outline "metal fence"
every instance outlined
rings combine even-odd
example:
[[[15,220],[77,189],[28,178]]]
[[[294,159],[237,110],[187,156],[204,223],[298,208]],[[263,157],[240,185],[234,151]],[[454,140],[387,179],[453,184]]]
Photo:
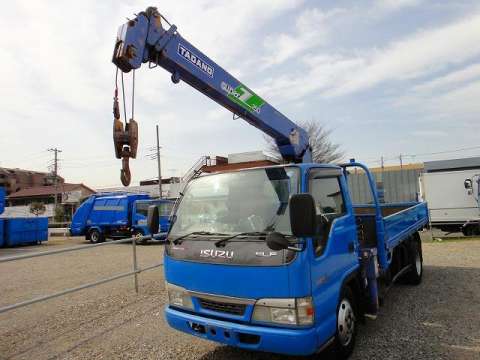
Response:
[[[419,177],[422,171],[421,169],[404,169],[395,171],[375,172],[373,174],[376,184],[383,187],[384,195],[384,199],[386,203],[406,202],[417,201],[420,190],[419,185]],[[365,173],[352,171],[348,177],[350,193],[353,202],[357,204],[372,202],[372,196]]]
[[[132,271],[121,273],[93,282],[88,283],[72,288],[64,290],[21,302],[2,307],[0,309],[0,314],[9,311],[22,307],[45,301],[82,290],[103,284],[123,278],[133,276],[134,280],[134,287],[137,294],[138,292],[138,274],[164,265],[162,263],[158,263],[142,268],[138,268],[137,261],[136,244],[136,240],[147,240],[151,239],[151,236],[144,236],[142,237],[131,238],[114,241],[95,244],[78,246],[55,250],[23,255],[7,257],[0,259],[0,264],[8,262],[17,261],[38,257],[56,255],[63,253],[86,250],[98,247],[106,246],[130,242],[132,243]]]

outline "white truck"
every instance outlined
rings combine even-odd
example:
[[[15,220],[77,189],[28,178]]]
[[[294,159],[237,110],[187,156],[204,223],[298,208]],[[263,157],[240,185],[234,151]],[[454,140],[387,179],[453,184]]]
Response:
[[[450,232],[462,231],[465,236],[480,235],[480,218],[479,193],[480,169],[471,169],[459,171],[445,171],[427,172],[420,175],[420,189],[422,199],[428,203],[431,222],[431,226],[439,228],[443,231]]]

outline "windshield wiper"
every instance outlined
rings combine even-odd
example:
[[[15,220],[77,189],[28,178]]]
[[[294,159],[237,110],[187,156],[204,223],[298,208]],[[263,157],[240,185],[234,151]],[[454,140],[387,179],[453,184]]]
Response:
[[[222,239],[215,242],[215,246],[219,247],[220,246],[224,246],[226,242],[227,242],[232,239],[242,236],[265,236],[269,233],[265,232],[260,232],[256,231],[258,232],[244,232],[238,233],[228,237]]]
[[[178,245],[186,238],[193,235],[198,235],[207,236],[211,235],[220,236],[225,236],[229,234],[204,231],[194,231],[181,236],[176,238],[177,239],[173,240],[173,244]]]

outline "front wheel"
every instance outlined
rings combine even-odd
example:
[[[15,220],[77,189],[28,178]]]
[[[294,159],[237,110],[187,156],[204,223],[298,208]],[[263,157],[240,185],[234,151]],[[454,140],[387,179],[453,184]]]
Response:
[[[357,317],[355,299],[350,288],[347,287],[343,289],[337,308],[337,326],[334,345],[334,350],[338,359],[347,359],[352,353],[354,348],[357,329],[356,328],[358,315]]]

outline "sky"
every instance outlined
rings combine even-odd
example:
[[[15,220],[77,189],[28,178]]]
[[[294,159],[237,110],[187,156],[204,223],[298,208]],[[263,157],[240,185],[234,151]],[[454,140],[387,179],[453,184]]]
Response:
[[[111,57],[118,26],[149,6],[158,6],[161,13],[178,27],[179,33],[207,55],[295,122],[314,119],[331,131],[331,140],[341,146],[346,156],[377,167],[383,155],[386,165],[397,165],[401,154],[404,163],[480,155],[480,3],[476,0],[437,1],[419,0],[312,1],[304,0],[241,0],[123,1],[11,1],[3,4],[0,19],[1,78],[0,97],[0,166],[47,171],[54,157],[49,148],[61,148],[59,174],[68,181],[98,188],[119,186],[120,161],[114,158],[112,135],[112,102],[115,72]],[[145,65],[136,72],[135,116],[140,128],[139,154],[131,163],[134,183],[157,176],[156,162],[148,157],[155,145],[155,125],[160,125],[162,176],[180,176],[203,155],[217,155],[266,149],[263,134],[242,120],[232,120],[232,114],[184,83],[172,84],[169,73],[160,68],[150,69]],[[128,98],[131,90],[131,76],[125,76]]]

